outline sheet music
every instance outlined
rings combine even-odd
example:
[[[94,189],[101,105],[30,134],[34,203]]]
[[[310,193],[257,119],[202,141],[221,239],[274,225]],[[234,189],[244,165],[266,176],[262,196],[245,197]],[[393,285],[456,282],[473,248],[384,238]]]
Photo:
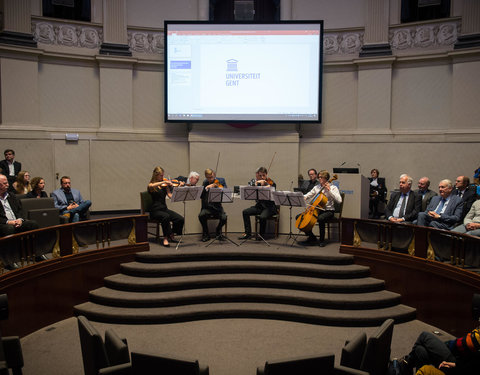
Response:
[[[271,186],[240,186],[240,195],[242,200],[273,200],[271,194],[272,190]]]
[[[185,186],[181,187],[175,187],[173,190],[171,200],[173,202],[178,202],[196,200],[200,199],[203,190],[203,186]]]
[[[233,201],[233,192],[231,188],[210,188],[208,194],[208,202],[211,203],[232,203]]]
[[[290,206],[297,207],[306,207],[306,203],[302,192],[279,191],[273,191],[272,194],[276,205]]]

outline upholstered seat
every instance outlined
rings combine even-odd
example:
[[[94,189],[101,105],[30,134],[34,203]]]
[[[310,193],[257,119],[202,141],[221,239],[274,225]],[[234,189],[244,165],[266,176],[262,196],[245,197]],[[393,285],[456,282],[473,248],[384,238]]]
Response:
[[[310,374],[335,375],[368,375],[367,373],[356,369],[349,368],[345,368],[341,366],[334,366],[334,354],[328,353],[315,356],[301,357],[272,361],[267,361],[263,368],[257,368],[257,375],[287,375]]]
[[[156,374],[169,375],[209,375],[209,366],[201,366],[197,360],[193,360],[180,358],[175,358],[170,356],[166,357],[167,356],[149,354],[136,352],[131,352],[133,375],[152,375]]]
[[[114,366],[119,371],[107,373],[116,375],[129,373],[127,369],[131,368],[128,347],[125,339],[121,339],[111,330],[107,330],[105,334],[105,343],[99,333],[88,320],[84,315],[77,318],[78,324],[84,370],[85,375],[98,375],[101,369],[107,368]]]
[[[393,333],[394,323],[394,319],[387,319],[368,340],[359,367],[358,364],[358,360],[361,349],[364,345],[362,336],[358,335],[350,342],[345,347],[342,351],[342,357],[340,362],[342,366],[351,366],[360,370],[367,372],[371,375],[384,375],[386,372],[390,358],[392,337]]]

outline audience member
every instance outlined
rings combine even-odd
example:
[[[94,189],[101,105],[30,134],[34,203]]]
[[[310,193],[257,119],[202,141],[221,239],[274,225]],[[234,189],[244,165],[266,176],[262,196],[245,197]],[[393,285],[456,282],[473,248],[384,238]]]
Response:
[[[385,219],[394,222],[412,222],[416,219],[418,214],[421,210],[421,197],[413,192],[411,188],[413,181],[411,177],[405,174],[401,174],[399,182],[399,192],[392,192],[392,193],[385,211]]]
[[[312,168],[308,170],[309,179],[307,180],[303,180],[297,191],[301,191],[303,194],[307,194],[310,191],[317,185],[319,184],[319,182],[317,176],[318,175],[317,171],[313,168]]]
[[[8,192],[9,185],[7,177],[4,175],[0,175],[0,237],[36,229],[38,228],[38,224],[32,220],[26,220],[21,217],[22,208],[21,201],[16,198],[15,194]],[[11,269],[19,267],[15,262],[8,258],[7,249],[3,249],[0,253],[0,259]]]
[[[19,172],[21,171],[21,163],[14,160],[15,158],[15,154],[14,150],[10,149],[6,149],[4,152],[5,159],[0,161],[0,165],[1,173],[7,177],[9,184],[10,189],[13,190],[13,184],[15,181]]]
[[[61,214],[69,219],[70,222],[77,222],[81,220],[85,220],[89,208],[92,203],[88,200],[84,200],[79,190],[71,188],[71,182],[70,177],[64,176],[60,178],[61,188],[56,190],[51,194],[54,199],[55,207],[59,208]]]
[[[12,184],[16,194],[21,195],[26,194],[31,191],[30,179],[30,175],[28,171],[20,171],[17,176],[17,177],[16,181]]]
[[[451,230],[451,231],[462,233],[466,233],[470,235],[476,236],[480,236],[480,200],[476,200],[472,205],[471,208],[467,214],[464,219],[463,224],[460,225]]]
[[[202,206],[201,210],[198,216],[200,222],[202,226],[202,241],[205,242],[211,239],[210,238],[208,227],[208,218],[213,217],[218,218],[219,222],[216,228],[216,239],[222,239],[221,231],[227,220],[227,216],[221,203],[212,203],[208,201],[209,197],[209,189],[217,187],[227,187],[225,179],[220,177],[216,177],[215,172],[211,169],[205,169],[205,179],[203,182],[204,189],[201,196]]]
[[[478,327],[465,336],[444,342],[432,333],[424,331],[418,337],[410,353],[399,361],[400,371],[402,375],[406,374],[411,375],[414,368],[418,369],[417,374],[445,374],[472,375],[477,373],[480,363],[480,333]]]
[[[455,188],[453,194],[461,197],[464,204],[463,207],[462,216],[460,222],[464,218],[469,211],[473,203],[477,198],[476,191],[476,187],[470,186],[470,182],[469,177],[465,176],[458,176],[455,183]]]
[[[387,190],[385,183],[385,179],[379,177],[379,173],[378,169],[371,169],[371,177],[369,178],[370,184],[370,190],[369,213],[369,218],[378,219],[380,215],[378,208],[380,202],[385,202],[386,198]]]
[[[417,224],[421,226],[429,226],[434,228],[451,230],[461,219],[463,207],[463,201],[459,196],[452,194],[453,190],[453,185],[451,181],[446,179],[439,182],[439,195],[432,198],[430,203],[427,207],[425,212],[419,212]]]
[[[421,210],[422,212],[425,211],[432,198],[438,194],[434,191],[429,189],[430,183],[430,181],[428,177],[423,177],[419,179],[418,184],[418,189],[414,191],[417,195],[421,196],[422,205]]]
[[[47,198],[48,196],[46,192],[44,190],[45,186],[45,182],[43,178],[41,177],[33,177],[30,183],[31,187],[31,191],[27,193],[26,198]]]

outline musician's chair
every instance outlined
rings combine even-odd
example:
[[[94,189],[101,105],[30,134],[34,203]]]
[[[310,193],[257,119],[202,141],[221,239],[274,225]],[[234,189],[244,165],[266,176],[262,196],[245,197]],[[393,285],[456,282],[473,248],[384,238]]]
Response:
[[[209,232],[210,235],[215,234],[216,234],[216,228],[220,219],[219,220],[218,214],[210,214],[207,218],[207,224]],[[228,216],[227,214],[226,218],[224,226],[223,225],[224,231],[224,235],[227,236],[227,228],[228,220]],[[214,221],[215,223],[215,225],[210,225],[210,221],[211,222]]]
[[[269,222],[273,222],[274,228],[274,238],[278,238],[279,232],[280,209],[280,206],[276,206],[277,208],[277,213],[267,218],[266,228],[266,232],[268,230]],[[260,223],[260,215],[255,215],[255,237],[258,237],[258,230]]]
[[[147,233],[153,235],[155,235],[155,240],[158,241],[160,237],[160,233],[159,229],[160,225],[160,221],[158,220],[152,219],[150,216],[150,210],[153,203],[152,197],[148,191],[142,191],[144,192],[140,192],[141,208],[141,214],[147,214],[148,216],[147,227]],[[151,223],[155,224],[156,229],[155,232],[148,232],[148,224]]]
[[[331,235],[332,237],[331,231],[332,227],[331,229],[332,224],[337,226],[337,230],[339,241],[341,241],[341,225],[340,225],[344,203],[345,197],[345,193],[341,192],[340,194],[342,199],[342,203],[336,203],[334,204],[335,210],[334,216],[329,219],[325,221],[326,229],[328,235],[328,239],[331,240]]]

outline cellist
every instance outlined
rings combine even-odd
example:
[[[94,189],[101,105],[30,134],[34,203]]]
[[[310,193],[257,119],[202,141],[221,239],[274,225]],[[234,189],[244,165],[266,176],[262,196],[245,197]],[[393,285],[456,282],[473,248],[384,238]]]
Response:
[[[318,174],[319,184],[315,186],[311,191],[304,195],[307,205],[315,200],[315,199],[319,193],[323,193],[327,197],[327,202],[324,207],[318,207],[319,212],[317,221],[319,225],[319,230],[320,234],[318,244],[321,248],[325,246],[325,221],[334,216],[335,207],[334,206],[335,203],[341,203],[342,199],[339,190],[336,186],[329,183],[330,177],[329,171],[321,170]],[[300,242],[307,246],[311,246],[317,244],[317,240],[312,230],[304,232],[308,236],[307,240]]]

